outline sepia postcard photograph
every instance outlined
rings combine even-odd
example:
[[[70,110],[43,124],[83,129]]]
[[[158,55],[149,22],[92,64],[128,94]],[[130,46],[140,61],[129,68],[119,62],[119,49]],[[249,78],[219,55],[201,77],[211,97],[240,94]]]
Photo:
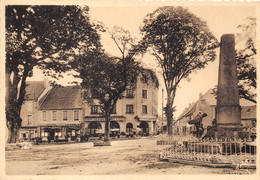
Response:
[[[0,142],[1,148],[0,179],[165,179],[207,179],[211,178],[256,180],[260,178],[257,166],[259,160],[258,141],[259,124],[257,120],[257,61],[259,13],[259,3],[251,1],[149,1],[125,0],[95,1],[91,0],[75,1],[4,1],[0,2],[1,76],[0,82],[1,106]]]

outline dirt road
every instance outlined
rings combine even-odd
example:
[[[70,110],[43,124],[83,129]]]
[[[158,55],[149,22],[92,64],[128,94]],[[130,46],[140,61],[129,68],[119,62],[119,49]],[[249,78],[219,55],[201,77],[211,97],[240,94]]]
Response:
[[[156,145],[157,138],[153,138],[145,138],[129,140],[116,141],[112,141],[112,146],[100,147],[94,147],[92,142],[83,143],[67,144],[33,145],[32,149],[26,150],[16,150],[6,151],[6,175],[98,175],[139,174],[156,174],[160,175],[167,174],[217,174],[251,174],[255,172],[251,170],[236,170],[230,169],[201,167],[188,165],[177,164],[166,162],[162,162],[158,161],[158,155],[163,146]]]

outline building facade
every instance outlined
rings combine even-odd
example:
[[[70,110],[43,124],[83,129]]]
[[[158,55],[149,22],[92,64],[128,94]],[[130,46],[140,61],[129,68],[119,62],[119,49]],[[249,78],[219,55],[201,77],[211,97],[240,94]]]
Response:
[[[39,116],[38,129],[39,133],[38,136],[43,138],[43,140],[62,140],[69,139],[74,140],[80,137],[81,124],[83,119],[83,101],[81,93],[81,90],[79,86],[67,86],[63,87],[58,87],[52,88],[46,98],[43,102],[39,108]]]
[[[207,134],[207,129],[208,127],[213,125],[215,119],[216,111],[216,102],[217,104],[216,96],[212,89],[211,89],[203,95],[201,93],[199,99],[199,100],[194,103],[190,104],[179,117],[174,128],[174,133],[179,135],[182,136],[190,135],[197,136],[196,131],[197,133],[197,129],[195,124],[190,122],[198,120],[201,118],[200,127],[198,127],[202,129],[200,137],[201,136],[202,137]],[[241,113],[241,126],[244,127],[244,130],[255,129],[256,125],[256,104],[245,99],[240,99]],[[203,117],[202,116],[203,114],[207,114]]]
[[[136,131],[136,129],[140,129],[140,133],[144,135],[150,135],[156,133],[156,122],[158,118],[158,112],[157,114],[158,104],[158,90],[155,85],[147,85],[143,83],[139,79],[135,90],[127,89],[124,93],[124,97],[117,102],[114,112],[111,116],[110,129],[112,132],[115,131],[121,134],[124,134]],[[84,127],[85,131],[90,134],[94,134],[97,132],[104,132],[105,126],[105,120],[100,113],[99,105],[97,100],[94,100],[93,105],[85,104],[85,108]]]
[[[21,114],[22,122],[21,127],[19,133],[19,137],[23,139],[31,139],[37,137],[39,132],[37,126],[38,128],[40,114],[39,109],[40,106],[43,101],[48,93],[51,89],[51,88],[47,79],[43,81],[32,81],[27,83],[25,99],[23,104],[21,108]]]
[[[79,140],[79,137],[86,135],[91,136],[95,136],[104,133],[105,125],[105,120],[102,115],[100,110],[100,106],[97,99],[93,99],[93,104],[87,104],[82,97],[82,92],[79,86],[54,87],[48,86],[46,82],[28,82],[27,91],[28,97],[22,107],[21,114],[23,120],[20,132],[20,139],[31,139],[39,136],[43,141],[62,140]],[[124,93],[124,97],[117,102],[114,112],[111,116],[110,125],[111,134],[124,134],[132,132],[139,128],[141,134],[146,135],[150,135],[156,133],[156,122],[158,118],[158,90],[155,85],[146,85],[139,80],[135,90],[127,89]]]

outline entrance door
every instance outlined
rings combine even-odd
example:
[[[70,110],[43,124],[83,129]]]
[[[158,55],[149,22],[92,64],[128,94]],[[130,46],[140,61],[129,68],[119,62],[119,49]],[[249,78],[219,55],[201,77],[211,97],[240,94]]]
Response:
[[[54,137],[55,133],[53,129],[51,129],[50,132],[50,140],[54,140]]]
[[[133,124],[131,123],[127,123],[126,128],[126,132],[132,132],[133,128]]]
[[[146,121],[142,121],[139,126],[140,129],[141,127],[142,131],[143,135],[144,135],[148,136],[149,134],[149,126],[147,122]]]

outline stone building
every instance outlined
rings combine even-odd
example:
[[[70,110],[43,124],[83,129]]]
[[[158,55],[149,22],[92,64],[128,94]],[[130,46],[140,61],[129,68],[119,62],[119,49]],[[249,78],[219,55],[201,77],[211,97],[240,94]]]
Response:
[[[64,140],[67,138],[71,138],[71,140],[75,140],[80,134],[81,124],[83,120],[83,100],[81,94],[81,90],[79,86],[67,86],[63,87],[58,87],[52,88],[39,108],[39,115],[38,128],[39,134],[37,135],[41,137],[45,140]]]
[[[201,115],[205,113],[207,116],[202,118],[201,125],[203,129],[202,136],[201,134],[202,138],[207,132],[207,127],[212,126],[212,123],[214,123],[216,112],[216,107],[217,103],[216,96],[212,89],[209,89],[204,95],[200,94],[199,100],[194,103],[190,104],[179,117],[174,128],[174,133],[182,136],[189,135],[195,135],[196,137],[196,128],[194,124],[188,123],[196,119],[201,113]],[[240,99],[241,113],[241,126],[245,128],[243,130],[254,129],[256,125],[256,104],[248,100],[244,99]]]
[[[44,140],[64,140],[68,138],[73,140],[86,133],[91,136],[95,136],[97,134],[104,133],[105,125],[105,119],[102,117],[98,100],[94,99],[94,103],[90,105],[83,100],[81,90],[79,86],[52,87],[48,85],[47,81],[45,82],[28,82],[27,91],[27,96],[21,110],[22,124],[20,132],[20,138],[25,139],[40,137]],[[129,133],[139,128],[142,134],[147,135],[154,134],[156,130],[156,123],[158,116],[157,112],[158,106],[158,90],[155,85],[149,85],[143,84],[139,79],[136,90],[127,89],[124,94],[124,98],[118,101],[114,112],[111,116],[110,128],[111,132],[124,133]]]
[[[19,133],[19,137],[24,139],[28,139],[37,137],[39,132],[37,128],[39,123],[39,119],[40,115],[39,108],[41,104],[50,90],[51,88],[46,78],[44,81],[32,81],[27,83],[25,99],[23,104],[21,108],[21,117],[23,121],[22,120],[21,128]]]
[[[118,101],[114,112],[111,116],[110,128],[112,132],[113,131],[128,133],[133,131],[138,128],[140,128],[142,134],[149,135],[155,133],[156,129],[156,123],[158,116],[157,110],[158,108],[158,90],[155,85],[147,85],[143,83],[139,80],[135,90],[127,89],[124,93],[124,98],[119,100]],[[105,119],[100,115],[100,111],[98,101],[94,99],[94,104],[92,105],[85,104],[85,108],[84,127],[88,133],[93,134],[97,132],[103,132],[105,128]]]

